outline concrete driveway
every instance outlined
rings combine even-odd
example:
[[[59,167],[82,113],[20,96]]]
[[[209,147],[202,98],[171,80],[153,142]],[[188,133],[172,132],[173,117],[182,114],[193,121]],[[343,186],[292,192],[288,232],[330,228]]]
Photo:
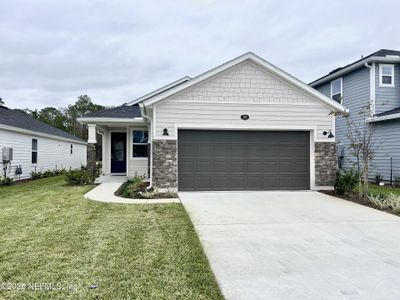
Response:
[[[221,289],[227,299],[400,299],[400,218],[392,215],[346,201],[315,192],[222,192],[208,193],[196,192],[190,193],[182,191],[179,195],[194,224]]]

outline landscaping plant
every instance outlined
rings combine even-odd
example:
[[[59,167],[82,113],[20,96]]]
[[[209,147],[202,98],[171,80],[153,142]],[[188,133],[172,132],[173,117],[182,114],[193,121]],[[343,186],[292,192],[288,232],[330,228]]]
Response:
[[[68,171],[66,174],[66,180],[69,185],[86,185],[93,184],[95,179],[93,176],[91,176],[87,169],[83,168],[80,168],[82,169]]]
[[[13,183],[13,179],[9,177],[0,177],[0,186],[4,186],[11,185]]]
[[[332,113],[333,115],[345,118],[347,130],[347,136],[349,140],[349,149],[355,158],[356,158],[359,178],[358,183],[359,181],[359,198],[366,198],[368,193],[368,187],[369,183],[368,180],[370,160],[373,159],[375,151],[377,146],[374,141],[374,127],[367,121],[370,116],[371,110],[371,105],[366,105],[368,106],[362,107],[360,111],[353,114],[347,112],[343,113]]]
[[[359,176],[358,173],[352,170],[346,171],[339,170],[336,174],[336,178],[334,186],[335,191],[340,195],[348,195],[352,193],[357,185],[359,180]]]
[[[400,213],[400,196],[393,193],[390,193],[386,196],[385,196],[381,194],[370,194],[366,197],[372,205],[378,209],[382,210],[386,210],[388,209],[392,211],[393,213],[398,214]]]

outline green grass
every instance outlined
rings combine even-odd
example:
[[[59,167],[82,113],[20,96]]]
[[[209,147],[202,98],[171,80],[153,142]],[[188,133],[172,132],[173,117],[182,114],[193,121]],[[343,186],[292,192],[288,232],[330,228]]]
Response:
[[[64,186],[64,177],[54,177],[0,188],[0,298],[77,299],[223,299],[220,292],[191,222],[181,204],[139,205],[107,204],[84,200],[82,195],[92,187],[76,187]],[[31,287],[18,290],[8,284],[54,284],[52,289],[43,285],[35,290]],[[97,285],[96,289],[90,289],[90,285]]]
[[[374,194],[389,195],[387,194],[392,193],[396,195],[400,195],[400,188],[393,187],[389,185],[381,186],[373,184],[370,184],[369,187],[369,193]]]

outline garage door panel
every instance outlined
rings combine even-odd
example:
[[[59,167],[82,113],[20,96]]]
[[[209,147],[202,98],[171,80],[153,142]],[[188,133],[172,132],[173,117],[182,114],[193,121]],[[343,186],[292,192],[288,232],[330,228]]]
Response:
[[[310,144],[309,132],[252,131],[190,130],[178,130],[178,184],[180,190],[263,190],[286,189],[309,189],[310,172],[309,167]]]

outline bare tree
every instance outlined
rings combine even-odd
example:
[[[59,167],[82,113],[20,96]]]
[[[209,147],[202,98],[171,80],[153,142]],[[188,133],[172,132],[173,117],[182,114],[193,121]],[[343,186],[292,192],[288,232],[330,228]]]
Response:
[[[356,158],[357,162],[359,178],[359,198],[365,198],[368,192],[369,180],[368,182],[369,174],[369,164],[371,159],[373,159],[376,147],[374,136],[374,126],[367,120],[371,115],[371,107],[369,104],[368,106],[362,107],[360,111],[354,115],[350,113],[338,113],[334,114],[345,119],[347,128],[347,136],[350,142],[348,147],[354,157]]]

